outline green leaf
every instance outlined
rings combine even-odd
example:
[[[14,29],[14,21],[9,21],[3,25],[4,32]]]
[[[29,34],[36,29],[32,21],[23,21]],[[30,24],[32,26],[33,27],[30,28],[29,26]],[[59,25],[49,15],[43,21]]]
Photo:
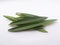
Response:
[[[18,21],[24,18],[19,17],[7,16],[3,16],[13,22]]]
[[[3,16],[6,18],[12,21],[16,21],[16,18],[11,16]]]
[[[38,26],[31,29],[37,30],[41,32],[47,33],[47,32],[44,28],[44,26],[40,25],[42,26]]]
[[[50,20],[46,20],[45,23],[44,21],[42,25],[46,26],[51,24],[55,22],[57,19],[48,19]]]
[[[47,20],[48,17],[41,16],[37,16],[32,14],[24,13],[17,13],[15,14],[23,18],[29,17],[32,18],[36,18],[34,17],[39,18],[46,18]]]
[[[46,33],[48,33],[44,28],[40,28],[39,30],[38,28],[38,31]]]

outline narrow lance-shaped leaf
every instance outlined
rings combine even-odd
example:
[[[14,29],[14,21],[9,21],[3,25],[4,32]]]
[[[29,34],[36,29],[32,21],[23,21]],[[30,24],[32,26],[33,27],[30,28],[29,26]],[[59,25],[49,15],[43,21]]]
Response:
[[[49,25],[55,22],[57,20],[55,19],[48,19],[50,20],[46,20],[43,24],[45,26]]]
[[[12,21],[16,21],[16,18],[11,16],[3,16],[6,18]]]
[[[30,17],[35,18],[33,17],[40,18],[49,18],[47,17],[41,16],[37,16],[32,14],[24,13],[17,13],[15,14],[23,18],[28,17]]]
[[[43,28],[41,28],[37,30],[41,31],[39,32],[49,33]]]
[[[37,30],[41,32],[47,33],[47,31],[45,30],[43,25],[40,26],[38,26],[31,29]]]
[[[24,18],[19,17],[15,17],[9,16],[3,16],[13,22],[18,21],[22,19]]]

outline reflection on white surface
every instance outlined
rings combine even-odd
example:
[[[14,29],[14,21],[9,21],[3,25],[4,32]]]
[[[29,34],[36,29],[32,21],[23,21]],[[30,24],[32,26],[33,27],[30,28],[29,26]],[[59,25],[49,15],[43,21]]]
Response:
[[[59,36],[60,32],[60,1],[56,0],[58,1],[54,0],[48,0],[50,1],[46,0],[32,0],[34,1],[30,0],[31,1],[25,0],[27,1],[23,0],[20,0],[16,1],[18,0],[13,1],[9,1],[5,0],[7,1],[0,1],[0,45],[60,45],[60,34]],[[51,18],[55,18],[59,20],[54,24],[50,25],[51,26],[46,27],[46,30],[49,32],[47,33],[43,33],[36,31],[32,31],[28,32],[30,31],[22,32],[13,33],[6,31],[10,28],[8,24],[10,23],[7,19],[2,16],[4,15],[8,15],[15,16],[16,11],[17,12],[22,12],[34,14],[41,16],[39,15],[44,16],[46,16]]]

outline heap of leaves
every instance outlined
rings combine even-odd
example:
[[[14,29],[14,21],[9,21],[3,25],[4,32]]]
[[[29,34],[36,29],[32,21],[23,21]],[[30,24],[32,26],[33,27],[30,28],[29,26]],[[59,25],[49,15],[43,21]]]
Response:
[[[24,13],[17,13],[15,14],[19,17],[6,16],[3,16],[6,18],[12,21],[9,25],[11,25],[13,27],[7,31],[13,32],[17,32],[21,31],[32,30],[30,29],[34,30],[37,30],[43,32],[48,32],[43,28],[46,26],[50,24],[51,24],[57,20],[55,19],[46,19],[49,17],[38,16],[30,14]]]

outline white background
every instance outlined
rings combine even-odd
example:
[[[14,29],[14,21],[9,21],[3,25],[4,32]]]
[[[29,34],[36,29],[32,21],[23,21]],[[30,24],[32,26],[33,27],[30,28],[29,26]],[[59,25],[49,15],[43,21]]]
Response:
[[[60,45],[60,1],[58,0],[0,0],[0,45]],[[10,27],[8,24],[11,22],[2,16],[4,15],[8,15],[15,16],[16,11],[17,12],[21,12],[24,13],[22,12],[27,13],[35,14],[41,16],[46,16],[50,18],[55,18],[59,20],[55,22],[57,23],[55,23],[44,28],[48,31],[48,33],[44,33],[37,31],[30,31],[20,32],[14,33],[8,32],[8,30]]]

